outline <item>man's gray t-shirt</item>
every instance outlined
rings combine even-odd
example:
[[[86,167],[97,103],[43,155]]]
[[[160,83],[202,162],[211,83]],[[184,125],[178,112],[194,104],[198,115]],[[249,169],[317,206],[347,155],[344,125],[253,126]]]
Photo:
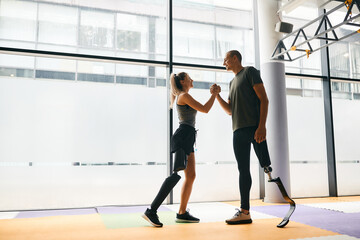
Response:
[[[255,92],[253,88],[255,84],[263,83],[258,70],[253,67],[246,67],[234,76],[230,83],[229,97],[231,108],[232,114],[233,132],[240,128],[248,127],[253,126],[258,126],[259,121],[260,117],[260,101]]]

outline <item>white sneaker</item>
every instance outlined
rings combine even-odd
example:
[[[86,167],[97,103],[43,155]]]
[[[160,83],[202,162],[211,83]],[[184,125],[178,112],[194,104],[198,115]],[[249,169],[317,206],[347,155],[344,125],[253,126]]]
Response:
[[[236,209],[237,211],[235,215],[231,218],[226,220],[225,222],[228,224],[232,225],[237,224],[247,224],[252,223],[252,221],[250,213],[246,214],[242,213],[239,209]]]

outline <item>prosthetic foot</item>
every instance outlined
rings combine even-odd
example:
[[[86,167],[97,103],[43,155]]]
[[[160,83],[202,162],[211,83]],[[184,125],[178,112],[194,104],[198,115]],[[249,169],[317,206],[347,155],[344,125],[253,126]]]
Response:
[[[285,227],[288,223],[291,216],[295,210],[296,205],[294,201],[289,197],[281,180],[279,177],[273,179],[271,175],[272,169],[269,165],[268,167],[264,167],[264,172],[268,175],[269,179],[268,182],[275,182],[279,188],[280,191],[284,199],[290,204],[290,208],[287,213],[285,217],[283,218],[282,222],[277,225],[277,227],[281,228]]]

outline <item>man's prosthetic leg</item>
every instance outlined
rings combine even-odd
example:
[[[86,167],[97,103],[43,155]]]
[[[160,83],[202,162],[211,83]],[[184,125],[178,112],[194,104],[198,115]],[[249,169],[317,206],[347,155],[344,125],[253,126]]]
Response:
[[[183,149],[180,149],[175,152],[175,157],[174,172],[170,176],[166,178],[161,187],[157,195],[151,205],[151,209],[153,210],[157,210],[171,191],[179,181],[181,178],[181,176],[177,174],[178,171],[183,170],[187,167],[186,166],[187,160],[186,162],[187,157]]]
[[[268,182],[275,182],[279,188],[280,191],[284,199],[290,204],[290,208],[281,223],[278,224],[277,227],[281,228],[285,227],[288,223],[291,216],[295,210],[296,205],[294,201],[289,197],[281,180],[279,177],[275,178],[272,178],[271,173],[272,172],[272,168],[269,166],[265,167],[264,168],[264,172],[268,175],[269,179]]]

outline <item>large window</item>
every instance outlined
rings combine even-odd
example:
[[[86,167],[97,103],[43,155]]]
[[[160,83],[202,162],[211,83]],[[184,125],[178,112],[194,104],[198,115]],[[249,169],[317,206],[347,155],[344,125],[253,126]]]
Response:
[[[356,123],[358,122],[356,112],[359,95],[359,83],[348,81],[352,79],[359,79],[359,67],[358,60],[360,39],[357,31],[359,26],[346,24],[328,32],[327,36],[322,33],[321,38],[327,37],[328,41],[314,39],[309,42],[314,50],[327,43],[331,44],[328,49],[323,48],[316,52],[292,62],[286,62],[286,72],[291,73],[296,73],[297,78],[288,78],[287,82],[290,158],[292,192],[295,197],[314,196],[328,196],[328,171],[332,171],[330,178],[336,175],[337,179],[329,179],[333,183],[337,181],[337,189],[331,186],[330,192],[342,195],[352,195],[359,194],[359,186],[356,182],[356,171],[359,170],[358,165],[359,154],[355,147],[351,147],[351,136],[356,136],[357,132]],[[284,20],[294,24],[294,30],[297,30],[324,12],[310,5],[298,8],[290,13],[284,15]],[[337,10],[327,15],[326,24],[321,25],[322,29],[318,33],[324,32],[324,27],[330,28],[342,23],[348,10],[343,3],[330,1],[326,6],[322,5],[328,12],[337,6],[342,6]],[[330,96],[328,88],[322,89],[323,83],[319,80],[303,79],[302,74],[317,75],[321,78],[334,77],[338,79],[331,81],[331,91],[332,101],[326,98],[324,103],[323,95]],[[318,29],[320,21],[311,24],[303,29],[308,38],[312,38]],[[355,5],[351,16],[355,16],[360,13]],[[332,165],[333,154],[332,148],[335,152],[336,167]],[[291,46],[294,37],[287,39],[287,46]],[[324,106],[327,112],[334,115],[326,114],[327,120],[324,116]],[[304,44],[302,49],[309,49],[308,45]],[[329,66],[329,74],[327,67],[321,70],[321,66]],[[306,174],[306,179],[297,174]],[[342,41],[333,41],[336,37]],[[320,51],[324,51],[321,59]],[[332,127],[335,131],[332,137]],[[312,181],[307,184],[303,181]],[[327,129],[325,133],[325,121]],[[328,160],[330,165],[326,166]],[[302,182],[297,181],[301,178]],[[349,33],[353,35],[348,37]],[[299,39],[298,42],[305,39]],[[334,142],[333,146],[329,145]]]
[[[150,202],[166,176],[167,148],[167,112],[168,108],[166,87],[161,85],[149,87],[149,82],[157,80],[155,72],[166,72],[166,68],[162,67],[102,62],[6,55],[0,55],[1,76],[0,81],[0,160],[0,189],[2,193],[1,210],[52,208],[123,204],[145,204]],[[25,202],[13,201],[15,199],[29,199]],[[165,79],[163,74],[158,80]],[[154,71],[154,76],[148,73]]]
[[[359,100],[360,86],[359,82],[349,81],[349,79],[360,80],[359,58],[360,54],[360,38],[358,32],[359,27],[355,25],[344,24],[335,31],[339,39],[352,34],[354,35],[342,40],[341,42],[331,45],[329,49],[330,76],[338,79],[331,81],[331,86],[333,114],[335,153],[337,185],[338,195],[355,195],[360,193],[359,177],[360,163],[359,165],[360,153],[356,143],[356,138],[360,133],[358,125],[360,118],[359,112],[360,102]],[[329,18],[333,25],[343,22],[348,9],[344,7],[335,12]],[[354,5],[350,18],[359,14],[359,9]],[[347,80],[340,80],[344,78]]]
[[[93,58],[50,56],[27,56],[7,54],[0,54],[0,115],[5,116],[0,119],[0,163],[1,179],[0,189],[4,196],[0,209],[22,209],[76,207],[103,205],[149,204],[167,174],[168,148],[168,79],[169,73],[167,60],[169,54],[168,5],[166,0],[116,1],[111,0],[78,2],[58,1],[0,0],[0,41],[3,46],[15,48],[52,51],[66,54],[79,53],[93,56]],[[235,48],[243,52],[245,65],[254,65],[254,55],[252,13],[252,1],[239,1],[219,3],[191,1],[173,1],[173,60],[178,63],[207,64],[210,68],[222,65],[225,52]],[[213,111],[206,115],[199,114],[198,123],[199,131],[197,148],[198,178],[192,201],[221,200],[233,200],[239,198],[237,183],[238,174],[232,148],[231,120],[215,102]],[[215,82],[221,85],[225,99],[232,74],[214,70],[195,70],[186,69],[195,80],[194,97],[204,102],[209,95],[209,87]],[[253,155],[252,169],[254,181],[251,198],[259,198],[258,165]],[[125,62],[107,58],[109,56],[129,59]],[[20,203],[12,199],[31,199],[25,203]],[[179,191],[174,190],[175,201],[179,201]],[[208,189],[209,179],[216,188]],[[217,144],[208,139],[219,139]],[[220,131],[212,131],[215,125]],[[182,14],[191,10],[193,14]],[[218,144],[218,152],[213,146]],[[173,119],[177,119],[176,110]],[[175,68],[175,72],[183,69]]]
[[[187,71],[194,80],[193,96],[204,104],[209,98],[209,87],[214,83],[221,85],[223,98],[227,99],[229,82],[234,75],[219,68],[227,51],[237,49],[243,54],[243,66],[255,66],[255,36],[253,1],[243,0],[216,1],[200,0],[172,1],[172,19],[169,19],[168,0],[105,0],[101,1],[35,0],[0,0],[0,46],[18,49],[0,53],[0,191],[3,197],[0,204],[0,210],[46,208],[78,207],[104,205],[149,204],[168,172],[170,126],[169,95],[169,72]],[[321,80],[326,74],[320,67],[325,65],[319,51],[285,65],[289,76],[286,81],[287,92],[291,183],[292,197],[329,196],[326,140],[324,110],[331,106]],[[335,132],[335,147],[339,195],[358,194],[359,185],[352,184],[359,162],[359,153],[347,141],[356,142],[347,132],[357,135],[357,104],[360,100],[360,86],[357,81],[360,75],[358,60],[360,55],[359,34],[329,47],[331,76],[338,79],[331,81]],[[216,102],[209,114],[198,114],[197,122],[198,134],[196,148],[197,176],[191,201],[239,200],[237,169],[232,147],[231,120]],[[319,9],[307,4],[284,16],[283,20],[294,24],[295,30],[319,16]],[[251,199],[260,197],[259,167],[257,159],[252,151],[251,168],[253,180]],[[309,39],[317,31],[318,22],[304,29]],[[344,11],[333,15],[330,19],[333,25],[345,15]],[[342,26],[338,38],[352,31],[348,26]],[[176,109],[173,113],[173,131],[178,126]],[[179,203],[180,193],[179,188],[174,190],[174,201]],[[311,45],[313,49],[320,47],[320,40],[312,40]],[[23,204],[12,199],[31,199]],[[303,41],[305,36],[299,36],[298,42]],[[291,44],[295,36],[285,42]],[[306,43],[303,50],[309,47]]]

